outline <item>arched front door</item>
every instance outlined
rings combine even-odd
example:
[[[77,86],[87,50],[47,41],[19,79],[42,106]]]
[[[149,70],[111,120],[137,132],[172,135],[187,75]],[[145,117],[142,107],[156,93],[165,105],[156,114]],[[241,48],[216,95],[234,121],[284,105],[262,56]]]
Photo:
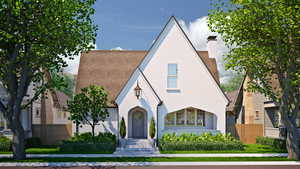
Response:
[[[132,113],[132,137],[135,138],[146,138],[145,128],[146,126],[146,121],[145,123],[146,119],[145,112],[140,111],[136,111]]]

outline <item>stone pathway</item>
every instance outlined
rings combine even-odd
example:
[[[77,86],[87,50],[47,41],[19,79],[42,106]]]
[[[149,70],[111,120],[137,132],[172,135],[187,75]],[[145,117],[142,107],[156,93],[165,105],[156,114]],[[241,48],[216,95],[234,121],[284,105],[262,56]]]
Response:
[[[114,152],[114,155],[121,156],[131,156],[136,155],[141,156],[154,155],[158,155],[159,153],[159,151],[151,145],[150,141],[146,139],[127,139],[126,142],[125,147],[121,148],[117,148],[116,152]]]

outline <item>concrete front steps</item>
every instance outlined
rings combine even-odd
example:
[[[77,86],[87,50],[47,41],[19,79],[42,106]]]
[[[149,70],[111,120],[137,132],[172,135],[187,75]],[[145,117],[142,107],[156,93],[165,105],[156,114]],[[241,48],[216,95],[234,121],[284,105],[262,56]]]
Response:
[[[145,139],[126,139],[126,142],[124,147],[118,147],[115,153],[113,154],[120,155],[146,155],[155,154],[159,154],[159,151],[155,148],[154,148],[149,140]]]

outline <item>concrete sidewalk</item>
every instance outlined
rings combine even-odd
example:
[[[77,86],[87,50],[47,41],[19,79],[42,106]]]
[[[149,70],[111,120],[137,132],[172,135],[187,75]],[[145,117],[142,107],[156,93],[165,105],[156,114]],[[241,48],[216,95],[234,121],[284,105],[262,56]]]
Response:
[[[243,153],[214,154],[158,154],[160,153],[154,154],[147,154],[149,153],[143,154],[144,153],[135,154],[129,153],[131,154],[26,154],[27,158],[43,158],[41,157],[49,158],[53,158],[72,157],[79,157],[86,158],[90,157],[94,158],[107,157],[287,157],[288,153],[247,153],[241,154]],[[0,158],[7,158],[12,157],[12,154],[0,154]]]
[[[243,162],[36,162],[8,163],[0,163],[1,168],[2,167],[31,167],[29,166],[38,167],[50,167],[48,166],[56,167],[60,167],[89,166],[300,166],[300,162],[294,161],[271,161],[263,162],[265,161],[257,162],[245,161]]]

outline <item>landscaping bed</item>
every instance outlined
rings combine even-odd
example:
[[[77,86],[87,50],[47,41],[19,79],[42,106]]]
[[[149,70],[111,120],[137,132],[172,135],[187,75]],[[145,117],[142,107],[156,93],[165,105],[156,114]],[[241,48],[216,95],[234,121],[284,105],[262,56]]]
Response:
[[[114,152],[116,149],[117,142],[116,140],[116,136],[110,133],[100,133],[96,136],[92,136],[92,134],[90,133],[82,133],[84,134],[77,135],[65,141],[59,146],[60,152],[64,153],[77,152],[85,152],[96,153],[100,151],[105,153],[110,152]]]
[[[274,146],[256,144],[245,144],[244,149],[245,150],[217,150],[219,151],[213,150],[208,150],[190,151],[160,151],[160,153],[165,154],[201,154],[212,153],[216,154],[217,153],[287,153],[287,151],[283,149],[279,149],[272,147]]]
[[[171,134],[166,134],[162,135],[164,136],[159,140],[159,150],[163,152],[166,151],[227,151],[236,150],[240,151],[244,150],[244,144],[240,141],[235,139],[231,136],[226,134],[225,135],[218,133],[220,134],[213,135],[209,133],[205,133],[201,135],[197,135],[188,133],[179,135],[174,134],[176,133]]]
[[[100,133],[93,138],[91,133],[85,133],[72,137],[69,139],[62,142],[62,144],[55,146],[49,146],[41,145],[39,138],[31,138],[26,140],[26,153],[29,154],[111,154],[115,151],[116,147],[116,136],[110,133]],[[11,141],[7,138],[0,138],[0,150],[0,154],[11,154]]]

